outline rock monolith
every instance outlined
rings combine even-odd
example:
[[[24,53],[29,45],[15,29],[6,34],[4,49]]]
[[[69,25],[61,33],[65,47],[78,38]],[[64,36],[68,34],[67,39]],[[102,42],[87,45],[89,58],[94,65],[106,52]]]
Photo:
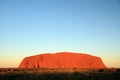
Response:
[[[53,54],[49,53],[48,53],[36,55],[27,57],[25,57],[22,61],[19,66],[19,68],[106,68],[106,67],[102,61],[100,57],[94,56],[87,54],[81,53],[65,52],[60,52],[56,53]]]

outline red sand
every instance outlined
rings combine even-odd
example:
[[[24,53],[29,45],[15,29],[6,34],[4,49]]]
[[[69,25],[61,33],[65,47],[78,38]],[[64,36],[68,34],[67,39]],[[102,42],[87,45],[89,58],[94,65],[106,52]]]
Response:
[[[20,65],[19,64],[19,68],[106,68],[102,61],[100,57],[93,56],[88,54],[77,53],[69,52],[58,52],[60,53],[52,54],[42,54],[28,57],[24,58]]]

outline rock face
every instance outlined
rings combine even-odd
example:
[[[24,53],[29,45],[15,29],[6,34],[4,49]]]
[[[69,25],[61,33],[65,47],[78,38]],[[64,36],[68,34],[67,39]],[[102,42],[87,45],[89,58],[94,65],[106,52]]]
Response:
[[[60,53],[51,54],[49,53],[45,54],[41,54],[37,55],[24,58],[22,62],[20,63],[19,68],[106,68],[106,67],[103,63],[100,57],[98,57],[86,54],[81,53],[65,52],[58,52]]]

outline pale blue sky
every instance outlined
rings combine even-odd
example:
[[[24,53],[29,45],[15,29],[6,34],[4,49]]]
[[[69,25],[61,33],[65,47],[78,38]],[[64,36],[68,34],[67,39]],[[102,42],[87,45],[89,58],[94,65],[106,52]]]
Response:
[[[120,67],[120,59],[119,61],[120,55],[120,0],[0,0],[0,67],[17,67],[22,59],[27,56],[39,54],[41,53],[52,52],[66,51],[79,52],[88,53],[92,55],[99,56],[102,58],[104,63],[109,67]]]

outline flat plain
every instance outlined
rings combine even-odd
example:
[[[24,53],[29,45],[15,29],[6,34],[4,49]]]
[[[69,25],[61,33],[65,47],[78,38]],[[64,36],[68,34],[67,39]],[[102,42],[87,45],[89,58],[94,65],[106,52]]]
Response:
[[[0,68],[0,80],[120,80],[120,68],[112,68],[96,69],[86,69],[70,68],[72,69],[68,68],[58,68],[60,69],[56,68],[58,69],[54,68],[49,69],[47,68],[34,68],[30,69],[22,68]]]

